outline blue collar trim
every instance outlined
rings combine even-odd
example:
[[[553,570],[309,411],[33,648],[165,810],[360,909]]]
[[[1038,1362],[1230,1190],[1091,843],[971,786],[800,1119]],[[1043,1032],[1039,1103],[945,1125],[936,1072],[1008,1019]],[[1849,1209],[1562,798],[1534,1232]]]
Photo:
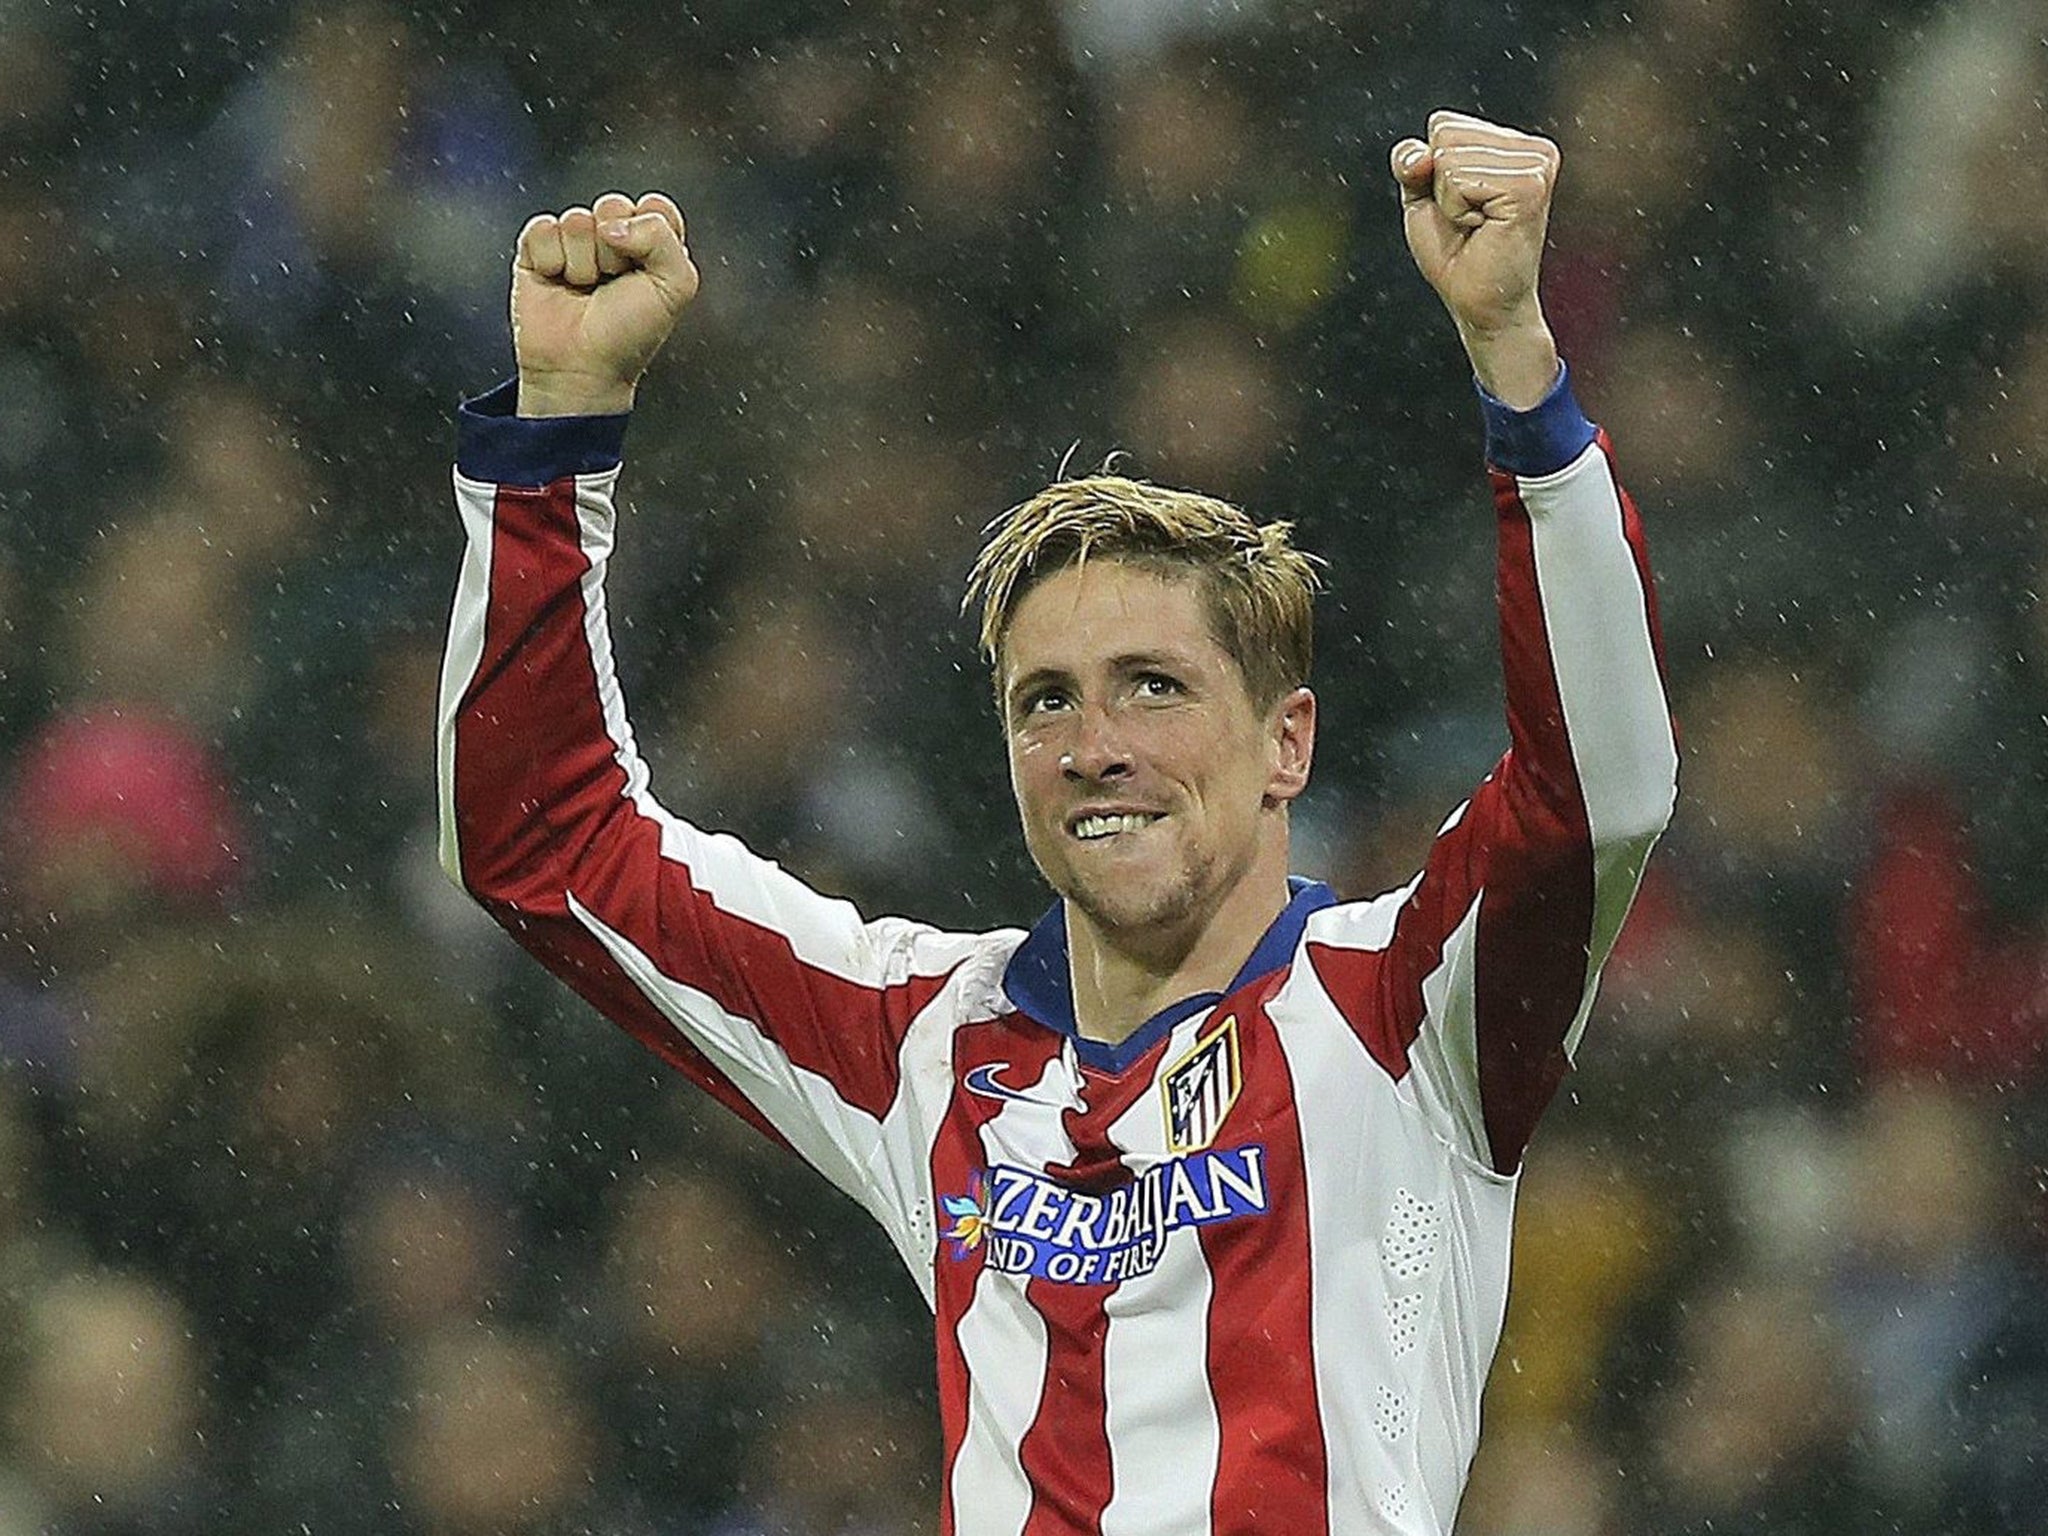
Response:
[[[1011,959],[1003,976],[1003,991],[1021,1012],[1072,1041],[1079,1061],[1096,1070],[1119,1074],[1143,1056],[1179,1023],[1222,1000],[1224,996],[1288,965],[1311,913],[1336,904],[1336,896],[1326,884],[1297,877],[1289,877],[1290,901],[1264,934],[1225,992],[1199,993],[1179,1001],[1158,1012],[1118,1045],[1081,1037],[1075,1020],[1064,903],[1056,903],[1039,919]]]

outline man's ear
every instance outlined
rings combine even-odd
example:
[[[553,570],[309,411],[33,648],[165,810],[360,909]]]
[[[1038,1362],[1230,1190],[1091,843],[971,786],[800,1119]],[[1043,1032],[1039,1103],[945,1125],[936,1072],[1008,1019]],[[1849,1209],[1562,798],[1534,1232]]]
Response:
[[[1271,771],[1263,794],[1267,805],[1283,805],[1298,797],[1307,785],[1312,764],[1317,716],[1317,700],[1311,690],[1303,685],[1292,690],[1274,706],[1269,716],[1268,739],[1272,748]]]

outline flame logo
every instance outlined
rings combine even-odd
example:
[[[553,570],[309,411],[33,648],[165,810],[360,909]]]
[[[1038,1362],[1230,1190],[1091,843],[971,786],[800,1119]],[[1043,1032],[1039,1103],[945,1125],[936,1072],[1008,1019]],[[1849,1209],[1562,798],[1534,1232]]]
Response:
[[[952,1226],[942,1234],[952,1245],[952,1257],[956,1260],[963,1259],[980,1247],[987,1234],[989,1213],[987,1181],[983,1172],[977,1171],[971,1176],[967,1195],[943,1197],[942,1204],[945,1212],[954,1219]]]

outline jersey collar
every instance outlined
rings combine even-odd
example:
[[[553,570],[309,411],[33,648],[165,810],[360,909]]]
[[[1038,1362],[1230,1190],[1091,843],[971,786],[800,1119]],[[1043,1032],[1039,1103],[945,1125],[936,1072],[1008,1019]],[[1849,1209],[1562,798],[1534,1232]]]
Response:
[[[1289,877],[1290,901],[1268,928],[1225,992],[1202,992],[1183,999],[1156,1013],[1122,1042],[1114,1045],[1081,1037],[1075,1019],[1064,905],[1057,902],[1039,919],[1011,959],[1003,976],[1003,991],[1021,1012],[1070,1039],[1080,1062],[1094,1069],[1115,1073],[1127,1069],[1180,1022],[1220,1001],[1224,996],[1289,964],[1309,915],[1337,901],[1328,885],[1298,877]]]

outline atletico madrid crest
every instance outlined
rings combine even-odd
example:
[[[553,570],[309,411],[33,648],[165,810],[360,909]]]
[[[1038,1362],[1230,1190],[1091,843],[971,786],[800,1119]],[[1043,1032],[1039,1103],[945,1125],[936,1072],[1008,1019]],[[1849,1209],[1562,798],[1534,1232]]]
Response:
[[[1236,1021],[1232,1015],[1204,1036],[1165,1073],[1161,1084],[1166,1122],[1168,1150],[1173,1153],[1195,1152],[1210,1146],[1241,1090],[1241,1069]]]

